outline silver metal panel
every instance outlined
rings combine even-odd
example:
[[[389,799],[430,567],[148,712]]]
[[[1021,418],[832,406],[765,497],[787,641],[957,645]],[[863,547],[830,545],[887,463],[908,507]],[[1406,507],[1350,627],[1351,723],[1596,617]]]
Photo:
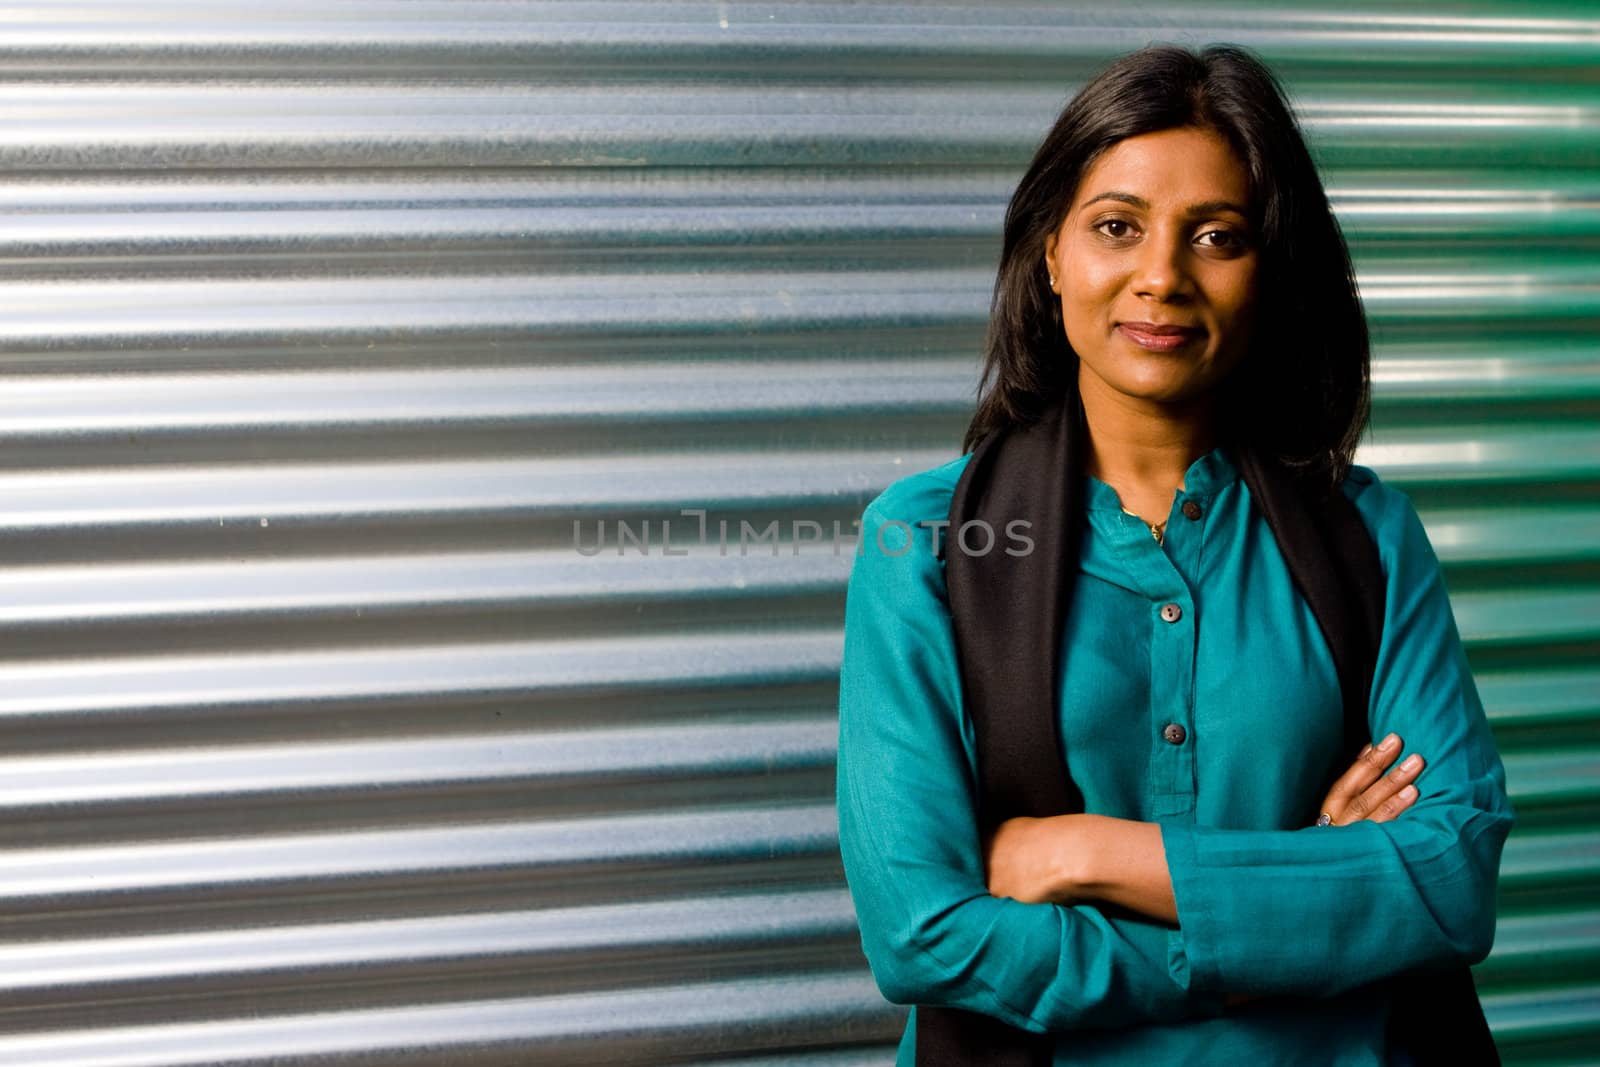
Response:
[[[0,733],[0,1064],[889,1063],[902,1018],[866,974],[838,864],[831,792],[840,619],[851,519],[891,479],[952,458],[970,405],[1002,213],[1013,182],[1062,102],[1106,58],[1154,39],[1257,46],[1284,74],[1323,162],[1377,332],[1375,431],[1361,458],[1413,494],[1444,563],[1522,818],[1506,853],[1500,940],[1479,981],[1509,1063],[1579,1062],[1600,1043],[1600,667],[1600,361],[1593,324],[1600,311],[1600,19],[1581,3],[1271,4],[611,3],[133,0],[0,8]],[[779,536],[738,550],[740,522]],[[618,522],[654,540],[617,551]]]

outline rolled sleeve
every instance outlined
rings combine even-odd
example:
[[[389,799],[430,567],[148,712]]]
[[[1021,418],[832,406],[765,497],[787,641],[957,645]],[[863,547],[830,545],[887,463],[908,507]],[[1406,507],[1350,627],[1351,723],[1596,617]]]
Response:
[[[1288,831],[1259,831],[1163,825],[1163,839],[1193,984],[1198,988],[1235,992],[1330,995],[1404,972],[1442,969],[1481,961],[1492,946],[1496,887],[1501,851],[1513,821],[1503,770],[1462,646],[1436,556],[1407,497],[1374,481],[1359,488],[1354,498],[1378,545],[1386,576],[1386,617],[1368,713],[1373,738],[1393,732],[1427,761],[1414,805],[1394,821]]]

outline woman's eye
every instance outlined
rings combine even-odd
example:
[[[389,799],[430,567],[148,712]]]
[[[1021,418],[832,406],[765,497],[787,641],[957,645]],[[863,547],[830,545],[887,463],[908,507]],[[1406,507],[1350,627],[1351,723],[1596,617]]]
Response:
[[[1119,219],[1106,219],[1095,224],[1094,228],[1107,236],[1115,238],[1122,238],[1131,234],[1133,228],[1131,224],[1125,220]]]
[[[1208,247],[1220,249],[1234,249],[1241,248],[1244,242],[1239,235],[1231,231],[1218,229],[1207,231],[1200,235],[1199,240],[1205,243]]]

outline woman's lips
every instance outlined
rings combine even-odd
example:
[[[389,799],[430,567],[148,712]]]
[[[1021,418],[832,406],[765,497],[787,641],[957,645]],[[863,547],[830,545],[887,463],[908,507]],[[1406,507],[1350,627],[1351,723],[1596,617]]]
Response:
[[[1116,329],[1135,344],[1146,350],[1164,352],[1171,351],[1204,337],[1204,329],[1125,322],[1117,325]]]

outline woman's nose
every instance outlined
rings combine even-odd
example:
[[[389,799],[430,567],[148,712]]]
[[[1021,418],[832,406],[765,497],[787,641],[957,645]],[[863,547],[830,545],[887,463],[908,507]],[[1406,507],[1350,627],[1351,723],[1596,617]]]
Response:
[[[1142,242],[1132,281],[1136,295],[1159,300],[1169,300],[1186,295],[1190,284],[1187,272],[1187,249],[1178,241],[1153,236]]]

